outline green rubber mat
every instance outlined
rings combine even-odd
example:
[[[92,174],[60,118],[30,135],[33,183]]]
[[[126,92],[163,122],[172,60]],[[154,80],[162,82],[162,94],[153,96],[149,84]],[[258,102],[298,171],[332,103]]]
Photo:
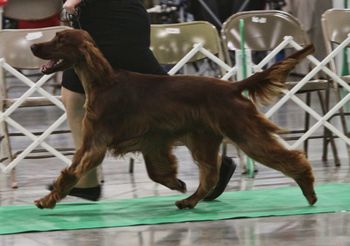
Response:
[[[109,201],[103,201],[95,203],[59,203],[54,210],[39,210],[34,205],[6,206],[0,207],[0,234],[9,234],[25,232],[83,229],[128,226],[197,221],[203,221],[242,218],[249,218],[271,216],[280,216],[350,211],[350,184],[340,183],[336,184],[325,184],[317,186],[316,190],[319,199],[315,206],[309,207],[299,188],[293,187],[233,192],[227,192],[222,195],[219,200],[210,202],[200,202],[194,210],[178,210],[173,203],[179,199],[185,197],[184,195],[139,198]]]

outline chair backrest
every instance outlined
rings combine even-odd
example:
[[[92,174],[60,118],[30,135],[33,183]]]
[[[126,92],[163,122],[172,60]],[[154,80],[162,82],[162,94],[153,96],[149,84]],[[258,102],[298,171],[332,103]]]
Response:
[[[30,46],[35,43],[48,41],[53,38],[57,31],[58,32],[66,29],[70,29],[70,27],[62,26],[57,26],[53,27],[33,29],[8,29],[0,30],[0,58],[5,58],[6,63],[16,68],[25,69],[35,69],[39,67],[46,62],[34,56],[31,51]]]
[[[332,52],[334,44],[339,44],[345,40],[350,32],[350,9],[329,9],[322,15],[321,22],[322,28],[326,49],[328,54]],[[330,65],[331,69],[335,72],[337,72],[336,70],[335,59],[331,59]],[[350,45],[347,46],[350,47]]]
[[[45,19],[53,16],[58,13],[62,10],[63,0],[10,0],[5,6],[3,15],[9,18],[23,20],[36,20]]]
[[[300,22],[293,16],[286,12],[274,10],[261,10],[257,11],[252,11],[240,12],[229,17],[225,22],[222,29],[221,34],[225,47],[230,50],[240,49],[240,20],[244,19],[244,28],[246,48],[257,51],[262,51],[271,50],[281,43],[285,36],[292,36],[296,42],[302,45],[310,43],[309,39]]]
[[[151,26],[151,49],[158,61],[162,64],[175,64],[185,56],[193,47],[197,43],[203,43],[204,47],[214,54],[218,54],[220,58],[223,57],[223,53],[219,34],[216,28],[208,22],[202,21],[195,21],[191,22],[170,24],[156,24]],[[205,58],[203,54],[199,53],[191,59],[190,62]]]
[[[328,9],[322,16],[321,21],[323,33],[326,40],[328,44],[329,42],[338,43],[338,44],[345,40],[350,32],[350,9]]]

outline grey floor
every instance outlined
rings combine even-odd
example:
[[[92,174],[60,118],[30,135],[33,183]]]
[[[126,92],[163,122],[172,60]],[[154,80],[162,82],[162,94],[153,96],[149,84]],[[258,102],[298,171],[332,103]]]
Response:
[[[327,214],[259,218],[253,219],[238,219],[209,222],[196,222],[142,226],[125,227],[101,229],[28,233],[0,236],[0,246],[69,245],[79,246],[84,245],[160,245],[164,246],[179,245],[242,245],[249,246],[272,245],[286,245],[309,246],[334,245],[341,246],[350,245],[350,213],[331,213]],[[129,156],[122,159],[114,159],[108,156],[103,165],[103,172],[105,180],[102,199],[132,198],[153,195],[161,196],[176,193],[154,183],[147,177],[144,166],[140,157],[136,159],[134,174],[129,174]],[[32,204],[33,200],[46,194],[45,185],[51,182],[65,165],[55,158],[38,160],[26,160],[20,163],[17,169],[19,188],[14,190],[9,187],[9,177],[0,174],[0,205],[27,204]],[[350,176],[349,161],[344,143],[338,140],[337,145],[342,165],[336,168],[330,152],[327,164],[321,161],[322,144],[321,140],[310,140],[309,158],[312,162],[317,183],[338,182],[350,182]],[[249,178],[241,174],[239,167],[227,187],[227,191],[232,191],[256,189],[271,189],[278,187],[295,185],[292,180],[273,170],[258,165],[258,172],[255,178]],[[36,129],[44,126],[62,112],[47,108],[39,110],[25,110],[14,115],[14,119],[23,120],[23,125],[32,127]],[[197,169],[185,148],[179,147],[174,150],[180,162],[179,177],[186,182],[189,192],[193,192],[197,185]],[[303,113],[294,103],[289,103],[272,118],[282,126],[292,128],[302,125]],[[70,136],[61,136],[50,139],[49,143],[67,146],[71,144]],[[16,149],[27,144],[25,139],[14,139],[13,144]],[[228,154],[238,161],[235,149],[230,145]],[[78,201],[78,199],[70,197],[64,201]],[[316,104],[317,100],[313,100],[314,106],[318,111]]]

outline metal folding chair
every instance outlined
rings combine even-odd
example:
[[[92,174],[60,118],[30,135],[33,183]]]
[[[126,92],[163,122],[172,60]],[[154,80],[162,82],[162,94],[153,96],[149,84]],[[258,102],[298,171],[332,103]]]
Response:
[[[253,72],[260,70],[271,62],[280,51],[286,48],[297,48],[291,44],[291,40],[299,45],[303,46],[310,43],[307,33],[303,29],[299,21],[294,17],[286,12],[271,10],[258,11],[240,12],[227,19],[223,26],[221,35],[223,41],[226,59],[230,61],[230,51],[236,51],[240,50],[240,33],[239,22],[244,19],[245,47],[249,51],[261,51],[270,52],[258,65],[250,64]],[[306,94],[306,107],[302,107],[310,109],[311,99],[312,92],[316,92],[318,96],[323,115],[327,110],[326,102],[321,93],[322,91],[329,92],[329,82],[326,80],[307,78],[309,79],[295,89],[295,94]],[[283,137],[287,140],[300,140],[300,134],[302,135],[310,129],[310,113],[306,110],[305,114],[304,129],[287,132],[291,137]],[[310,136],[304,140],[304,149],[307,154],[308,147],[308,140],[314,138],[323,138],[325,142],[328,137],[332,144],[332,148],[335,161],[338,166],[339,160],[336,147],[333,138],[326,132],[321,136]],[[299,83],[294,81],[287,81],[287,85],[288,89],[292,89]],[[293,92],[292,100],[298,100]],[[272,111],[266,114],[271,117]],[[302,142],[297,141],[298,145]]]
[[[350,32],[350,9],[329,9],[322,15],[321,20],[321,24],[327,53],[330,54],[333,52],[335,48],[347,38]],[[330,60],[329,67],[333,72],[337,74],[348,84],[350,84],[349,61],[348,54],[347,50],[339,57],[334,57]],[[332,118],[336,116],[340,116],[340,120],[344,133],[349,137],[349,131],[348,122],[345,116],[350,115],[348,103],[343,109],[343,107],[339,109],[339,113],[333,115]],[[341,86],[335,81],[333,81],[333,86],[335,90],[335,96],[337,101],[339,101],[349,92]],[[350,154],[350,148],[347,144],[348,152]],[[350,47],[348,46],[343,49],[347,49]]]
[[[67,164],[70,164],[70,160],[61,152],[63,150],[57,150],[44,141],[51,133],[66,133],[66,130],[54,132],[66,119],[63,105],[59,97],[54,96],[41,87],[54,75],[45,75],[35,82],[16,69],[38,69],[45,62],[33,56],[30,49],[30,45],[34,43],[46,41],[52,39],[56,32],[68,29],[70,27],[58,26],[56,27],[34,29],[14,29],[0,30],[0,91],[1,95],[0,102],[0,109],[1,143],[3,156],[0,163],[0,169],[6,173],[12,170],[25,158],[30,157],[30,154],[40,145],[53,156],[57,157]],[[24,127],[10,116],[21,107],[36,107],[55,105],[63,111],[61,116],[46,130],[42,132],[32,132]],[[19,81],[23,82],[29,89],[16,98],[9,98],[7,94],[6,84],[4,78],[3,70],[15,77]],[[23,135],[32,140],[32,143],[23,150],[16,153],[12,153],[10,141],[10,134],[8,130],[8,125],[17,130],[14,136]],[[67,154],[71,154],[71,149],[69,149]],[[14,179],[12,186],[16,186]],[[47,155],[42,157],[48,157]]]
[[[151,26],[151,49],[160,64],[172,66],[168,73],[170,75],[174,75],[190,63],[201,61],[204,59],[208,59],[219,67],[220,73],[230,70],[232,68],[224,62],[224,55],[219,34],[215,26],[205,21],[195,21],[190,22],[171,24],[155,24]],[[131,162],[131,170],[132,171],[133,162]]]
[[[4,16],[16,20],[40,20],[48,18],[53,16],[58,13],[60,13],[62,9],[63,1],[61,0],[25,0],[27,1],[19,0],[11,0],[7,2],[4,8]]]
[[[17,0],[11,0],[6,3],[3,10],[3,17],[9,18],[18,22],[28,22],[31,28],[44,27],[50,27],[48,26],[44,26],[40,21],[44,20],[48,20],[50,18],[61,14],[62,10],[63,2],[62,0],[52,0],[48,1],[44,0],[29,0],[25,1]],[[60,73],[57,73],[56,78],[46,85],[52,87],[54,93],[56,93],[60,87],[58,80],[60,77]],[[62,23],[56,23],[53,25],[61,25]],[[39,20],[39,26],[35,26],[38,24],[33,24],[38,22]],[[33,76],[37,76],[34,73]]]
[[[202,21],[189,22],[172,24],[156,24],[151,26],[151,48],[158,61],[162,64],[169,65],[176,65],[168,72],[171,76],[176,73],[188,63],[192,63],[207,58],[217,64],[222,69],[229,69],[227,65],[224,62],[224,55],[219,34],[215,27],[208,22]]]

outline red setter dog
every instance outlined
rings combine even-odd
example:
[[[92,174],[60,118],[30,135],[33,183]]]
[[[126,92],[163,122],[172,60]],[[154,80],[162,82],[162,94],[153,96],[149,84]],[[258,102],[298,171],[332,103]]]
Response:
[[[294,179],[311,205],[317,201],[313,186],[314,180],[311,166],[302,152],[287,149],[275,138],[279,128],[259,113],[251,100],[242,95],[242,91],[247,90],[253,100],[259,98],[265,101],[279,93],[288,73],[302,58],[313,52],[313,47],[309,46],[262,72],[256,74],[243,81],[231,83],[210,77],[146,75],[118,69],[114,70],[101,53],[88,33],[81,30],[68,30],[60,32],[49,42],[34,44],[31,48],[34,54],[40,58],[50,60],[48,64],[43,67],[42,72],[47,74],[73,67],[83,84],[86,93],[85,116],[83,120],[83,143],[74,156],[71,166],[63,170],[55,182],[53,190],[46,196],[35,202],[38,208],[53,208],[57,202],[64,198],[81,177],[93,168],[101,164],[108,149],[116,156],[131,152],[142,152],[146,165],[148,174],[151,179],[171,189],[186,192],[186,185],[177,178],[177,162],[171,150],[175,142],[180,141],[187,146],[199,167],[200,179],[199,186],[195,193],[183,200],[176,201],[176,206],[181,209],[192,208],[210,192],[217,183],[219,166],[217,161],[220,144],[225,136],[233,141],[249,156],[260,163],[277,170]]]

